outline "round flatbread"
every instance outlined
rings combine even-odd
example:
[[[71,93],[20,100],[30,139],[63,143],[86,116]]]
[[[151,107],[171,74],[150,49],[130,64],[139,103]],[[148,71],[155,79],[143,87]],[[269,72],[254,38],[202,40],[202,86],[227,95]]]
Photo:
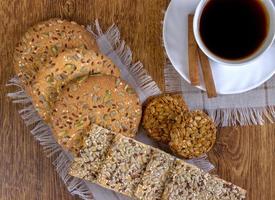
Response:
[[[78,23],[59,19],[50,19],[50,20],[42,22],[30,28],[24,35],[16,48],[14,55],[14,67],[15,71],[22,81],[26,86],[31,85],[36,78],[38,72],[43,68],[49,68],[55,64],[51,60],[61,52],[68,48],[74,48],[81,47],[81,48],[97,50],[96,42],[95,41],[84,27],[77,24]]]
[[[115,132],[129,137],[133,137],[136,135],[142,114],[141,105],[138,97],[134,90],[127,84],[119,78],[111,76],[94,76],[81,81],[82,82],[71,83],[66,86],[56,102],[54,106],[53,113],[51,117],[51,125],[58,142],[65,148],[71,151],[78,151],[82,144],[83,138],[83,134],[88,127],[92,124],[96,124]]]
[[[167,144],[170,142],[170,132],[173,125],[176,121],[176,117],[181,114],[187,112],[188,108],[181,95],[177,94],[164,94],[159,96],[150,98],[148,102],[145,107],[144,112],[142,123],[143,126],[147,132],[148,136],[157,141]]]
[[[75,79],[80,79],[84,76],[107,75],[111,75],[116,77],[120,77],[120,72],[118,68],[114,65],[110,59],[103,55],[92,50],[80,49],[69,49],[61,53],[55,58],[53,60],[54,65],[49,69],[41,69],[39,75],[38,73],[30,95],[38,112],[46,122],[47,121],[53,105],[59,94],[64,86],[69,82]]]
[[[216,140],[216,128],[214,123],[209,116],[202,111],[192,111],[178,117],[177,121],[180,122],[173,125],[170,136],[171,136],[171,140],[169,145],[173,152],[182,157],[189,159],[194,157],[198,157],[203,154],[211,150]]]

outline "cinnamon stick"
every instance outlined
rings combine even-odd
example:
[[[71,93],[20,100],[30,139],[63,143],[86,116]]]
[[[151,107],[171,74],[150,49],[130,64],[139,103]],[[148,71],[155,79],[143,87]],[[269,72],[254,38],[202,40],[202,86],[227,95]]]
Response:
[[[198,52],[198,46],[195,39],[193,29],[193,15],[189,15],[188,18],[188,49],[189,67],[189,76],[191,83],[191,85],[196,86],[200,85],[199,75]]]
[[[198,49],[199,55],[202,71],[205,85],[208,98],[212,98],[217,96],[216,89],[215,85],[211,68],[208,58],[202,51],[199,47]]]

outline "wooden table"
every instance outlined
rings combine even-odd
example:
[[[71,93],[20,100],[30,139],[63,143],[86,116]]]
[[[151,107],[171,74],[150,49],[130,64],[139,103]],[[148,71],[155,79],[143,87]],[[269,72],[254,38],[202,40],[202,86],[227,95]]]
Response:
[[[169,2],[168,0],[77,0],[73,1],[59,0],[0,0],[0,50],[1,54],[0,65],[1,69],[0,78],[1,87],[0,94],[0,178],[0,200],[43,199],[48,200],[75,199],[68,192],[52,166],[53,159],[47,159],[41,148],[25,127],[17,112],[17,107],[11,104],[5,96],[8,89],[3,86],[14,73],[11,65],[13,50],[21,35],[26,31],[28,27],[40,21],[53,17],[65,17],[83,24],[91,22],[98,18],[104,29],[114,22],[119,26],[123,37],[133,50],[134,60],[141,60],[159,86],[163,86],[163,71],[164,57],[161,37],[163,13]],[[216,146],[210,154],[211,159],[217,167],[217,173],[223,178],[247,189],[248,193],[248,199],[259,200],[271,200],[275,198],[275,125],[267,125],[260,127],[253,126],[249,127],[227,128],[222,129]]]

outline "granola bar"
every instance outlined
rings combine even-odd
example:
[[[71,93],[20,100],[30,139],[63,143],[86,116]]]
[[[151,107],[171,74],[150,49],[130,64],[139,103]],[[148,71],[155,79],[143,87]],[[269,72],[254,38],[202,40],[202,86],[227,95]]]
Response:
[[[75,158],[73,163],[71,166],[69,173],[70,175],[87,180],[93,182],[96,180],[99,171],[104,160],[105,160],[108,149],[109,149],[113,139],[115,136],[115,134],[108,130],[103,128],[96,125],[93,125],[93,126],[88,134],[88,137],[85,138],[85,144],[83,149],[81,149],[80,154],[79,156]]]
[[[76,159],[70,171],[71,175],[97,183],[104,187],[124,194],[133,198],[148,200],[159,200],[157,199],[170,200],[186,199],[197,200],[240,200],[245,199],[246,191],[234,185],[209,174],[201,170],[194,166],[161,151],[119,134],[115,134],[101,127],[94,125],[94,127],[89,135],[89,139],[84,141],[91,141],[95,150],[91,148],[87,151],[83,151]]]
[[[246,192],[242,189],[230,183],[226,182],[207,173],[181,160],[177,159],[174,164],[174,166],[171,170],[171,177],[167,182],[165,188],[162,198],[164,200],[176,200],[180,199],[201,200],[213,200],[211,199],[218,200],[241,200],[245,199]]]
[[[141,183],[139,184],[137,189],[135,193],[135,197],[138,199],[143,200],[160,200],[163,192],[164,191],[164,187],[167,177],[168,179],[169,171],[170,167],[172,166],[175,159],[176,158],[172,156],[161,151],[156,149],[154,152],[150,161],[146,168],[144,175],[143,175]]]
[[[116,135],[114,142],[103,165],[102,169],[96,182],[103,186],[129,196],[133,197],[136,188],[140,182],[147,165],[150,160],[152,149],[148,146],[138,142],[132,139],[125,137],[121,135]]]

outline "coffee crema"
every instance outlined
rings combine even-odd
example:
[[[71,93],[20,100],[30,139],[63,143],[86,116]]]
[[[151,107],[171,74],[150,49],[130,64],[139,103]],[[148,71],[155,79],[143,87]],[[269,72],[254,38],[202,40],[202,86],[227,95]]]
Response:
[[[241,60],[255,53],[262,45],[267,37],[269,29],[269,18],[267,10],[260,0],[210,0],[203,9],[199,25],[199,30],[202,40],[209,51],[222,58],[232,60]]]

